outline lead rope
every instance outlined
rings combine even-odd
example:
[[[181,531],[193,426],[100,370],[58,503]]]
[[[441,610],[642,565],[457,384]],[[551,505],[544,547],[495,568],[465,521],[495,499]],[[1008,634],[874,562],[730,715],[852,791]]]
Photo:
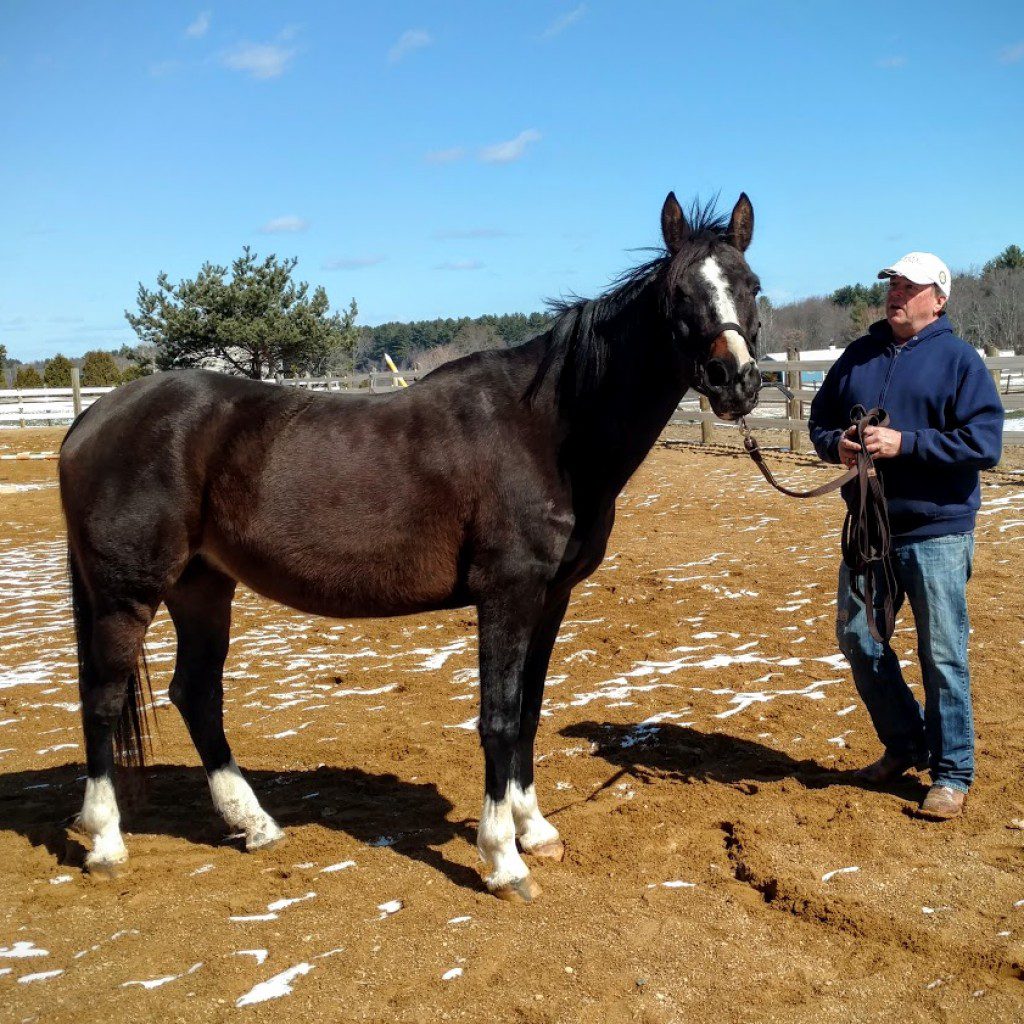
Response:
[[[889,417],[883,409],[875,408],[869,411],[858,405],[850,413],[860,446],[856,466],[826,484],[807,491],[792,490],[778,483],[766,464],[758,444],[744,418],[739,419],[745,449],[771,486],[785,495],[800,499],[815,497],[831,492],[854,480],[858,482],[856,515],[848,509],[842,532],[842,552],[844,561],[851,573],[851,589],[865,605],[868,629],[872,637],[881,644],[887,642],[893,633],[895,625],[895,596],[898,588],[891,562],[891,536],[887,506],[881,481],[864,440],[864,431],[870,426],[889,426]],[[881,607],[883,623],[880,631],[874,613],[876,565],[879,569],[884,592]]]

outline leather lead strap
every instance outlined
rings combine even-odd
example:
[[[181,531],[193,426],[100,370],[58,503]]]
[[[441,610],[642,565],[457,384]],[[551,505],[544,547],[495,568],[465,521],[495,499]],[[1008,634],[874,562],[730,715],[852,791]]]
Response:
[[[778,483],[766,464],[758,444],[744,420],[740,421],[745,449],[771,486],[787,496],[804,499],[823,495],[857,480],[856,514],[848,509],[842,532],[842,551],[844,560],[851,573],[851,586],[855,594],[865,605],[868,629],[872,637],[881,644],[891,639],[895,624],[895,597],[898,587],[891,561],[891,538],[887,506],[881,481],[864,441],[864,431],[871,426],[889,426],[889,417],[883,409],[877,408],[867,411],[857,405],[850,413],[860,446],[856,466],[825,484],[807,491],[792,490]],[[881,603],[882,625],[880,630],[874,613],[876,593],[875,570],[880,570],[883,593]]]

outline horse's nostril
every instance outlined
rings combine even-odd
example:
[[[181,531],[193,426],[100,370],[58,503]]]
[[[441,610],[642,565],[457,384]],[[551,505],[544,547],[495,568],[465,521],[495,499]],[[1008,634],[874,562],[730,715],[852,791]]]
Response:
[[[741,369],[738,375],[740,385],[744,391],[755,393],[760,390],[762,386],[761,375],[755,363],[750,362]]]
[[[705,369],[705,374],[707,382],[711,387],[720,388],[725,387],[729,382],[729,372],[724,362],[720,360],[714,359],[708,362]]]

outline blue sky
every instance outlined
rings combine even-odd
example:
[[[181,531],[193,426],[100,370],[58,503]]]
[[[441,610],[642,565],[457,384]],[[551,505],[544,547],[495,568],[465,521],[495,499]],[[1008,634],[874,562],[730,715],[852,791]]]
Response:
[[[1010,243],[1024,243],[1024,4],[1015,2],[905,4],[520,2],[380,3],[48,3],[0,0],[0,343],[23,360],[136,341],[122,314],[163,269],[174,279],[194,275],[204,260],[227,265],[248,243],[261,255],[297,256],[297,277],[324,286],[337,309],[356,297],[360,323],[536,310],[553,294],[596,294],[658,238],[659,208],[669,188],[683,199],[719,195],[726,209],[744,189],[755,204],[756,232],[748,257],[775,302],[827,292],[844,283],[871,280],[876,269],[910,249],[933,249],[955,268],[979,265]]]

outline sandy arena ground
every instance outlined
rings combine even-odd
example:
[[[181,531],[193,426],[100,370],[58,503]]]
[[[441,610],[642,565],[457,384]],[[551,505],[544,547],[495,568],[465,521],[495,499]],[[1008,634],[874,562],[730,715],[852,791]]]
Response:
[[[1024,477],[1018,448],[986,479],[970,600],[979,775],[964,821],[933,825],[910,816],[925,787],[915,775],[886,792],[861,788],[848,773],[879,755],[878,743],[835,647],[833,624],[840,504],[836,496],[803,503],[776,496],[736,448],[700,449],[685,439],[657,447],[624,493],[607,561],[575,595],[555,649],[538,747],[538,794],[568,844],[565,863],[535,866],[544,894],[531,906],[506,905],[483,891],[473,842],[483,788],[476,727],[476,616],[471,610],[406,619],[338,622],[307,617],[239,591],[226,679],[228,734],[239,762],[288,839],[270,851],[247,856],[216,818],[196,754],[166,693],[173,662],[173,632],[163,611],[147,640],[160,728],[147,785],[121,797],[131,861],[119,879],[103,882],[82,874],[80,841],[67,826],[80,805],[85,773],[54,461],[0,461],[0,1020],[79,1024],[90,1021],[382,1021],[621,1022],[1020,1021],[1024,1012],[1024,835],[1010,824],[1023,817],[1021,692]],[[63,432],[51,429],[2,432],[0,454],[54,451]],[[809,457],[779,454],[772,459],[784,479],[811,487],[830,473]],[[918,680],[912,623],[904,615],[895,640],[911,680]]]

